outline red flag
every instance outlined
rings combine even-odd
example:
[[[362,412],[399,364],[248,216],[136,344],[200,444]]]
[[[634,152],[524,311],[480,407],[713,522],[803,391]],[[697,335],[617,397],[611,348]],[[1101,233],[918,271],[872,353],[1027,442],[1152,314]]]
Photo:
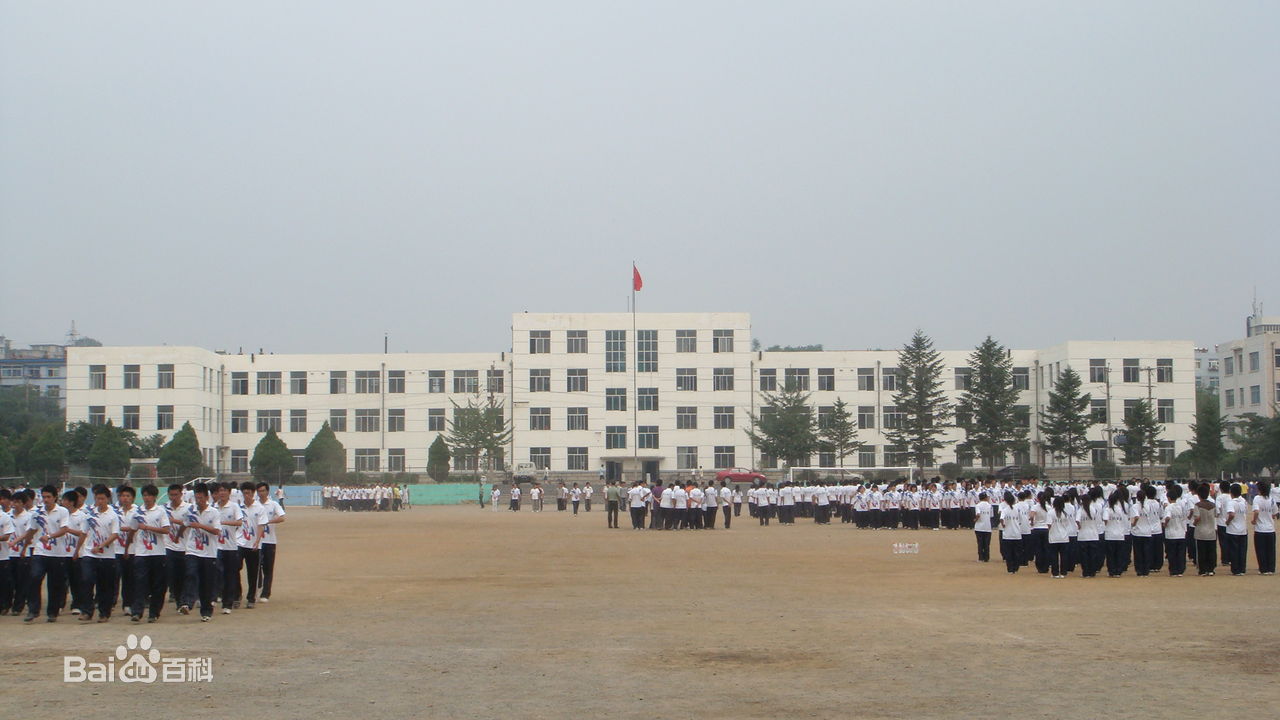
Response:
[[[643,286],[643,282],[640,273],[633,262],[633,291],[640,291]]]

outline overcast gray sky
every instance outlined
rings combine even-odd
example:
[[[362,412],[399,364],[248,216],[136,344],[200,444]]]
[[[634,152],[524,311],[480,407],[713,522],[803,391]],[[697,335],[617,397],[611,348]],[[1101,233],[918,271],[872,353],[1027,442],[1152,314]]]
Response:
[[[665,2],[305,2],[241,4],[3,2],[0,12],[0,332],[22,343],[60,340],[70,322],[109,344],[181,344],[294,352],[378,351],[388,330],[393,351],[495,351],[509,347],[512,311],[625,311],[633,258],[645,277],[640,311],[749,311],[763,343],[823,343],[829,348],[899,347],[918,325],[944,347],[969,348],[989,333],[1013,347],[1040,347],[1068,339],[1153,338],[1216,342],[1240,336],[1254,289],[1280,315],[1280,139],[1280,3],[1272,2]]]

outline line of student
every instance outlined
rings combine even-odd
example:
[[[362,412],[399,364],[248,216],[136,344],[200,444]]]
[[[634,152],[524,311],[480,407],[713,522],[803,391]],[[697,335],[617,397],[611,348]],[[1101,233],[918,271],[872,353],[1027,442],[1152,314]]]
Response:
[[[979,561],[989,561],[989,543],[993,525],[998,523],[1001,553],[1010,574],[1033,563],[1038,573],[1062,579],[1079,568],[1083,577],[1096,577],[1105,567],[1108,577],[1120,577],[1132,567],[1139,578],[1163,570],[1166,559],[1170,576],[1179,577],[1185,573],[1188,560],[1194,562],[1199,576],[1214,576],[1219,559],[1235,576],[1245,575],[1250,527],[1252,531],[1258,572],[1263,575],[1275,574],[1275,522],[1280,513],[1269,482],[1259,481],[1252,502],[1244,497],[1245,487],[1238,483],[1190,483],[1185,485],[1170,481],[1162,485],[1141,484],[1082,487],[1069,487],[1059,494],[1051,487],[1004,492],[997,509],[984,492],[976,511]]]
[[[134,622],[158,622],[167,595],[183,615],[196,608],[205,622],[211,618],[216,597],[227,615],[244,600],[246,609],[269,600],[274,576],[278,524],[285,522],[285,510],[269,496],[268,484],[247,482],[237,486],[233,483],[196,484],[189,491],[177,484],[168,487],[168,502],[160,505],[156,486],[142,487],[142,503],[135,504],[135,488],[125,484],[113,490],[104,485],[67,490],[60,495],[57,486],[41,487],[37,503],[34,489],[0,489],[0,615],[25,613],[24,622],[34,622],[43,611],[47,622],[55,622],[70,600],[71,613],[84,621],[107,622],[118,605]]]

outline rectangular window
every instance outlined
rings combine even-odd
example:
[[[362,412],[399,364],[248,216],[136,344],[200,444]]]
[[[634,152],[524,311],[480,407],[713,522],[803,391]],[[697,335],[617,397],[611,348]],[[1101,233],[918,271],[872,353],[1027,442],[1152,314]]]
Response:
[[[834,368],[818,368],[817,373],[818,391],[835,391],[835,383]]]
[[[1015,424],[1019,427],[1024,428],[1030,428],[1030,407],[1026,405],[1014,405],[1012,415]]]
[[[624,411],[627,409],[626,404],[626,392],[625,388],[606,388],[606,411]]]
[[[1225,391],[1225,406],[1230,408],[1235,406],[1235,392],[1232,388]]]
[[[550,392],[550,369],[531,369],[529,372],[529,392]]]
[[[713,371],[713,390],[720,391],[732,391],[734,388],[734,381],[733,368],[715,368]]]
[[[446,428],[446,424],[445,409],[441,408],[428,409],[427,416],[427,431],[444,432]]]
[[[281,393],[281,372],[258,372],[256,376],[256,393],[260,395],[276,395]]]
[[[248,473],[248,450],[231,450],[231,473]]]
[[[1138,359],[1129,358],[1123,360],[1123,382],[1130,383],[1135,383],[1140,381],[1140,368]]]
[[[405,409],[387,409],[387,432],[401,432],[405,431],[406,421]]]
[[[1030,390],[1030,369],[1027,367],[1014,367],[1012,371],[1012,383],[1015,390]]]
[[[551,454],[549,447],[530,447],[530,460],[536,469],[542,471],[549,470]]]
[[[170,405],[165,405],[161,406],[157,406],[157,430],[168,430],[173,428],[174,424],[174,406]]]
[[[954,369],[954,389],[960,391],[966,391],[971,389],[972,377],[972,372],[970,368],[966,367],[958,367]]]
[[[970,407],[962,403],[955,405],[955,411],[954,420],[957,427],[969,430],[971,426],[973,414]]]
[[[587,332],[584,330],[569,330],[567,333],[567,353],[572,354],[584,354],[588,352],[587,339]]]
[[[588,392],[588,373],[586,368],[571,368],[566,370],[566,390],[570,392]]]
[[[899,429],[901,425],[903,414],[899,412],[897,406],[884,406],[882,413],[883,417],[881,426],[885,429]]]
[[[428,373],[428,393],[445,393],[445,371],[441,370],[430,370]]]
[[[1158,441],[1157,454],[1156,463],[1166,465],[1173,463],[1176,457],[1174,441]]]
[[[1273,366],[1280,369],[1280,347],[1277,347],[1274,351]],[[1215,369],[1211,367],[1210,370]]]
[[[104,425],[106,422],[106,413],[105,406],[90,406],[88,413],[88,421],[90,425]]]
[[[692,470],[698,468],[697,446],[679,446],[677,449],[677,469],[682,470]]]
[[[378,432],[380,429],[379,412],[377,408],[371,409],[356,409],[354,413],[355,417],[355,432]]]
[[[404,370],[389,370],[387,374],[387,393],[402,394],[406,392],[405,377],[406,375]]]
[[[584,447],[569,447],[567,450],[567,469],[573,471],[584,471],[588,469],[588,448]]]
[[[638,426],[638,448],[643,449],[659,449],[659,433],[658,426]]]
[[[376,448],[357,448],[355,451],[355,470],[358,472],[377,472],[380,468],[379,450]]]
[[[388,449],[387,461],[387,470],[390,472],[405,472],[405,449]]]
[[[231,387],[230,391],[232,395],[248,395],[248,372],[233,372],[231,375]]]
[[[681,353],[694,353],[697,349],[697,330],[686,329],[684,330],[676,330],[676,352]]]
[[[858,388],[859,391],[875,391],[875,385],[874,368],[857,368]]]
[[[875,420],[876,414],[874,406],[858,406],[857,422],[860,429],[873,429],[877,426]]]
[[[348,425],[348,411],[345,409],[331,409],[330,414],[330,429],[335,432],[346,432]]]
[[[529,429],[532,431],[547,430],[551,430],[551,409],[548,407],[532,407],[529,411]]]
[[[1223,359],[1223,374],[1228,376],[1233,375],[1234,367],[1234,361],[1232,357],[1227,357]]]
[[[347,371],[330,371],[330,375],[329,390],[330,394],[347,394]]]
[[[625,449],[627,446],[627,428],[624,426],[606,426],[605,443],[606,441],[606,449]]]
[[[713,414],[714,429],[734,429],[734,406],[715,406]]]
[[[1139,400],[1135,399],[1126,399],[1124,402],[1124,414],[1123,416],[1126,422],[1130,421],[1137,407]]]
[[[658,343],[656,330],[639,330],[636,335],[637,357],[637,372],[658,372]]]
[[[279,433],[282,429],[282,412],[279,410],[258,410],[256,413],[256,425],[258,433],[265,433],[273,430]]]
[[[307,409],[290,409],[290,432],[299,433],[303,433],[307,432]]]
[[[785,370],[785,387],[790,390],[809,391],[810,385],[809,369],[805,368],[789,368]]]
[[[714,446],[714,462],[715,468],[720,469],[731,468],[736,467],[735,446]]]
[[[473,471],[478,469],[478,454],[463,453],[458,455],[453,456],[451,462],[454,470],[460,472]]]
[[[730,353],[734,351],[734,330],[730,329],[713,330],[713,353]]]
[[[546,330],[531,330],[529,336],[529,354],[550,354],[550,331]]]
[[[760,464],[762,468],[772,470],[778,468],[778,461],[776,457],[768,453],[762,452],[760,456]]]
[[[877,453],[876,446],[863,446],[859,449],[858,456],[858,466],[864,468],[875,467],[877,458]]]
[[[1170,357],[1156,360],[1156,382],[1165,383],[1169,383],[1173,382],[1173,361]]]
[[[606,356],[605,368],[606,372],[626,372],[626,332],[619,330],[607,330],[606,335]]]
[[[882,391],[896,391],[898,384],[898,367],[887,367],[882,369]]]
[[[291,452],[295,461],[295,472],[300,473],[304,473],[306,469],[305,453],[306,453],[305,449],[292,449]]]
[[[819,406],[817,409],[817,427],[821,430],[829,428],[831,424],[834,411],[834,406]],[[829,466],[832,464],[819,462],[819,466]]]
[[[1090,444],[1091,463],[1095,464],[1109,459],[1109,453],[1107,445],[1104,441],[1093,441]]]
[[[248,410],[232,410],[230,418],[230,433],[248,433]]]
[[[1175,415],[1174,399],[1159,399],[1157,402],[1157,421],[1166,424],[1173,423]]]
[[[375,394],[380,393],[380,371],[374,370],[369,370],[365,371],[355,371],[355,392],[358,394]]]
[[[1259,405],[1261,402],[1261,385],[1254,385],[1249,388],[1250,398],[1250,405]]]
[[[576,430],[588,430],[588,412],[586,407],[571,407],[567,409],[567,422],[566,429],[571,431]]]
[[[159,364],[157,372],[157,387],[161,389],[173,389],[175,377],[174,368],[174,364]]]
[[[904,446],[894,445],[885,445],[885,462],[886,466],[895,466],[899,467],[907,465],[908,461],[908,454]]]
[[[693,429],[697,429],[697,410],[696,406],[681,406],[676,408],[676,429],[682,429],[686,430]]]
[[[696,368],[681,368],[676,370],[676,391],[697,391],[697,372]]]
[[[777,378],[776,369],[761,369],[759,372],[759,387],[760,391],[769,392],[775,392],[777,389]]]
[[[503,393],[505,384],[504,379],[504,371],[501,369],[492,368],[486,371],[487,387],[487,392],[494,393]]]
[[[1260,369],[1260,352],[1254,351],[1249,353],[1248,357],[1249,361],[1249,372],[1258,372]]]
[[[1089,381],[1093,383],[1103,383],[1107,382],[1107,368],[1105,359],[1090,359],[1089,364]]]
[[[140,365],[125,365],[123,375],[123,389],[136,389],[140,388]]]
[[[307,373],[304,371],[290,371],[290,393],[296,395],[303,395],[307,394]]]
[[[818,465],[821,467],[832,467],[836,465],[835,454],[830,452],[820,452],[818,455]]]
[[[658,411],[658,388],[637,388],[637,411]]]
[[[91,365],[89,373],[90,381],[90,389],[106,389],[106,365]]]
[[[1091,399],[1091,418],[1094,423],[1106,425],[1109,424],[1107,402],[1105,398],[1103,399]]]
[[[453,393],[466,393],[473,394],[478,392],[479,388],[479,376],[477,370],[455,370],[453,373]]]

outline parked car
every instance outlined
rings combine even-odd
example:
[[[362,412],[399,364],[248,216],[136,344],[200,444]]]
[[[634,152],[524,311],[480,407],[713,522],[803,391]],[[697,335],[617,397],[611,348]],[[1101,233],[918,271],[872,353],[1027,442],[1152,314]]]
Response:
[[[725,481],[733,483],[745,483],[766,482],[767,478],[761,473],[745,468],[730,468],[717,471],[716,476],[716,482]]]
[[[531,482],[535,480],[535,476],[537,469],[534,463],[530,462],[520,462],[516,464],[513,475],[516,482]]]

